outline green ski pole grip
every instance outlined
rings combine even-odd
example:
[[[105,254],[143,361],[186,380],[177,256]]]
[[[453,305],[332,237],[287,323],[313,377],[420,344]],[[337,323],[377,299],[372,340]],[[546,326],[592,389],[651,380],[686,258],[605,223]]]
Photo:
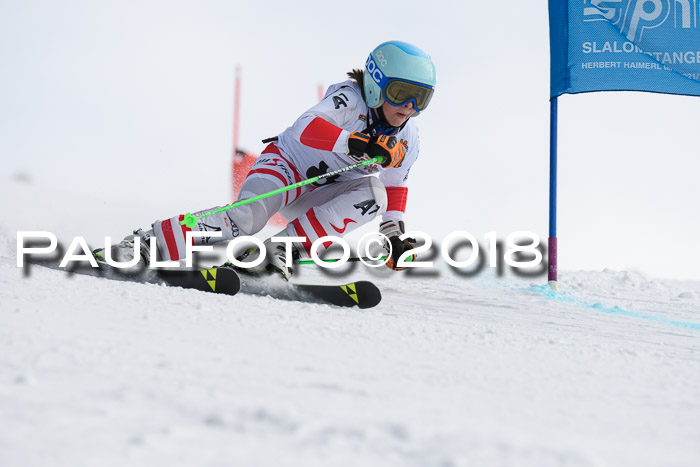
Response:
[[[180,223],[181,225],[185,225],[187,227],[191,229],[195,227],[196,225],[196,217],[194,216],[190,213],[186,213],[183,219]]]

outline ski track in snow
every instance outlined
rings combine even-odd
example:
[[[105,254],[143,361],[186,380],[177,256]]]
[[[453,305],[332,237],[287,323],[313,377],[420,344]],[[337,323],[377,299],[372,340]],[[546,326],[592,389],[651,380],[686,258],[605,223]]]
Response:
[[[408,466],[698,466],[700,458],[700,283],[651,279],[630,271],[560,271],[560,293],[542,287],[546,278],[497,277],[487,272],[468,280],[444,268],[437,276],[421,278],[357,269],[349,277],[373,280],[382,289],[383,303],[370,310],[347,309],[244,295],[229,297],[161,286],[117,282],[32,267],[28,277],[15,265],[15,232],[61,224],[61,212],[43,212],[43,227],[4,200],[2,208],[7,213],[0,232],[0,466],[244,465],[277,466],[395,465]],[[299,281],[346,282],[304,265]],[[94,200],[73,199],[87,209]],[[42,204],[39,194],[30,202]]]

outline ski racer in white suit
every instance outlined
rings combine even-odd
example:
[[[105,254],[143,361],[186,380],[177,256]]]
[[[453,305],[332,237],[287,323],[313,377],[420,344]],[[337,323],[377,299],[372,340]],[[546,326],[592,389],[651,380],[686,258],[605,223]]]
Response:
[[[284,230],[274,236],[305,237],[306,241],[293,243],[294,259],[309,257],[312,243],[320,237],[344,235],[381,216],[380,232],[386,236],[385,248],[393,252],[387,264],[393,270],[399,256],[414,245],[397,237],[406,232],[402,221],[406,206],[408,174],[419,153],[418,129],[412,118],[426,108],[432,96],[435,83],[435,68],[429,56],[418,48],[405,42],[391,41],[379,45],[370,55],[363,70],[354,70],[348,74],[351,80],[330,86],[321,102],[302,114],[293,125],[281,133],[263,151],[250,170],[241,188],[238,199],[243,200],[348,166],[375,156],[385,157],[381,165],[373,164],[233,209],[198,219],[194,231],[220,230],[223,236],[218,238],[193,236],[194,244],[210,244],[216,241],[229,241],[240,235],[252,235],[261,230],[277,211],[290,221]],[[153,223],[153,231],[133,233],[145,240],[155,234],[159,257],[165,260],[184,260],[186,232],[191,229],[180,224],[184,216],[180,215]],[[267,253],[266,270],[281,272],[288,279],[293,269],[286,266],[286,250],[283,243],[272,243],[269,238],[265,243]],[[199,216],[218,208],[213,208],[193,214]],[[128,245],[133,236],[124,240]]]

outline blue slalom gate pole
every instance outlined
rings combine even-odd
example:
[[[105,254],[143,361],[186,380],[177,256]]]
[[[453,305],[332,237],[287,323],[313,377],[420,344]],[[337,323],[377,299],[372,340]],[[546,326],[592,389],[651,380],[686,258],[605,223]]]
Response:
[[[548,253],[548,283],[550,288],[557,290],[557,242],[556,221],[557,199],[557,130],[558,108],[557,97],[553,97],[550,101],[550,159],[549,224]]]

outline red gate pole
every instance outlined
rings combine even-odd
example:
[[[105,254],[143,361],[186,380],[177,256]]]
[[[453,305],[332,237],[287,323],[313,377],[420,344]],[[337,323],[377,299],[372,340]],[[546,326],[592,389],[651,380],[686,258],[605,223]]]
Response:
[[[232,195],[231,199],[235,201],[237,193],[236,180],[236,159],[238,158],[239,148],[239,130],[240,108],[241,69],[240,65],[236,65],[235,70],[234,93],[233,135],[233,147],[231,167],[231,179]]]

